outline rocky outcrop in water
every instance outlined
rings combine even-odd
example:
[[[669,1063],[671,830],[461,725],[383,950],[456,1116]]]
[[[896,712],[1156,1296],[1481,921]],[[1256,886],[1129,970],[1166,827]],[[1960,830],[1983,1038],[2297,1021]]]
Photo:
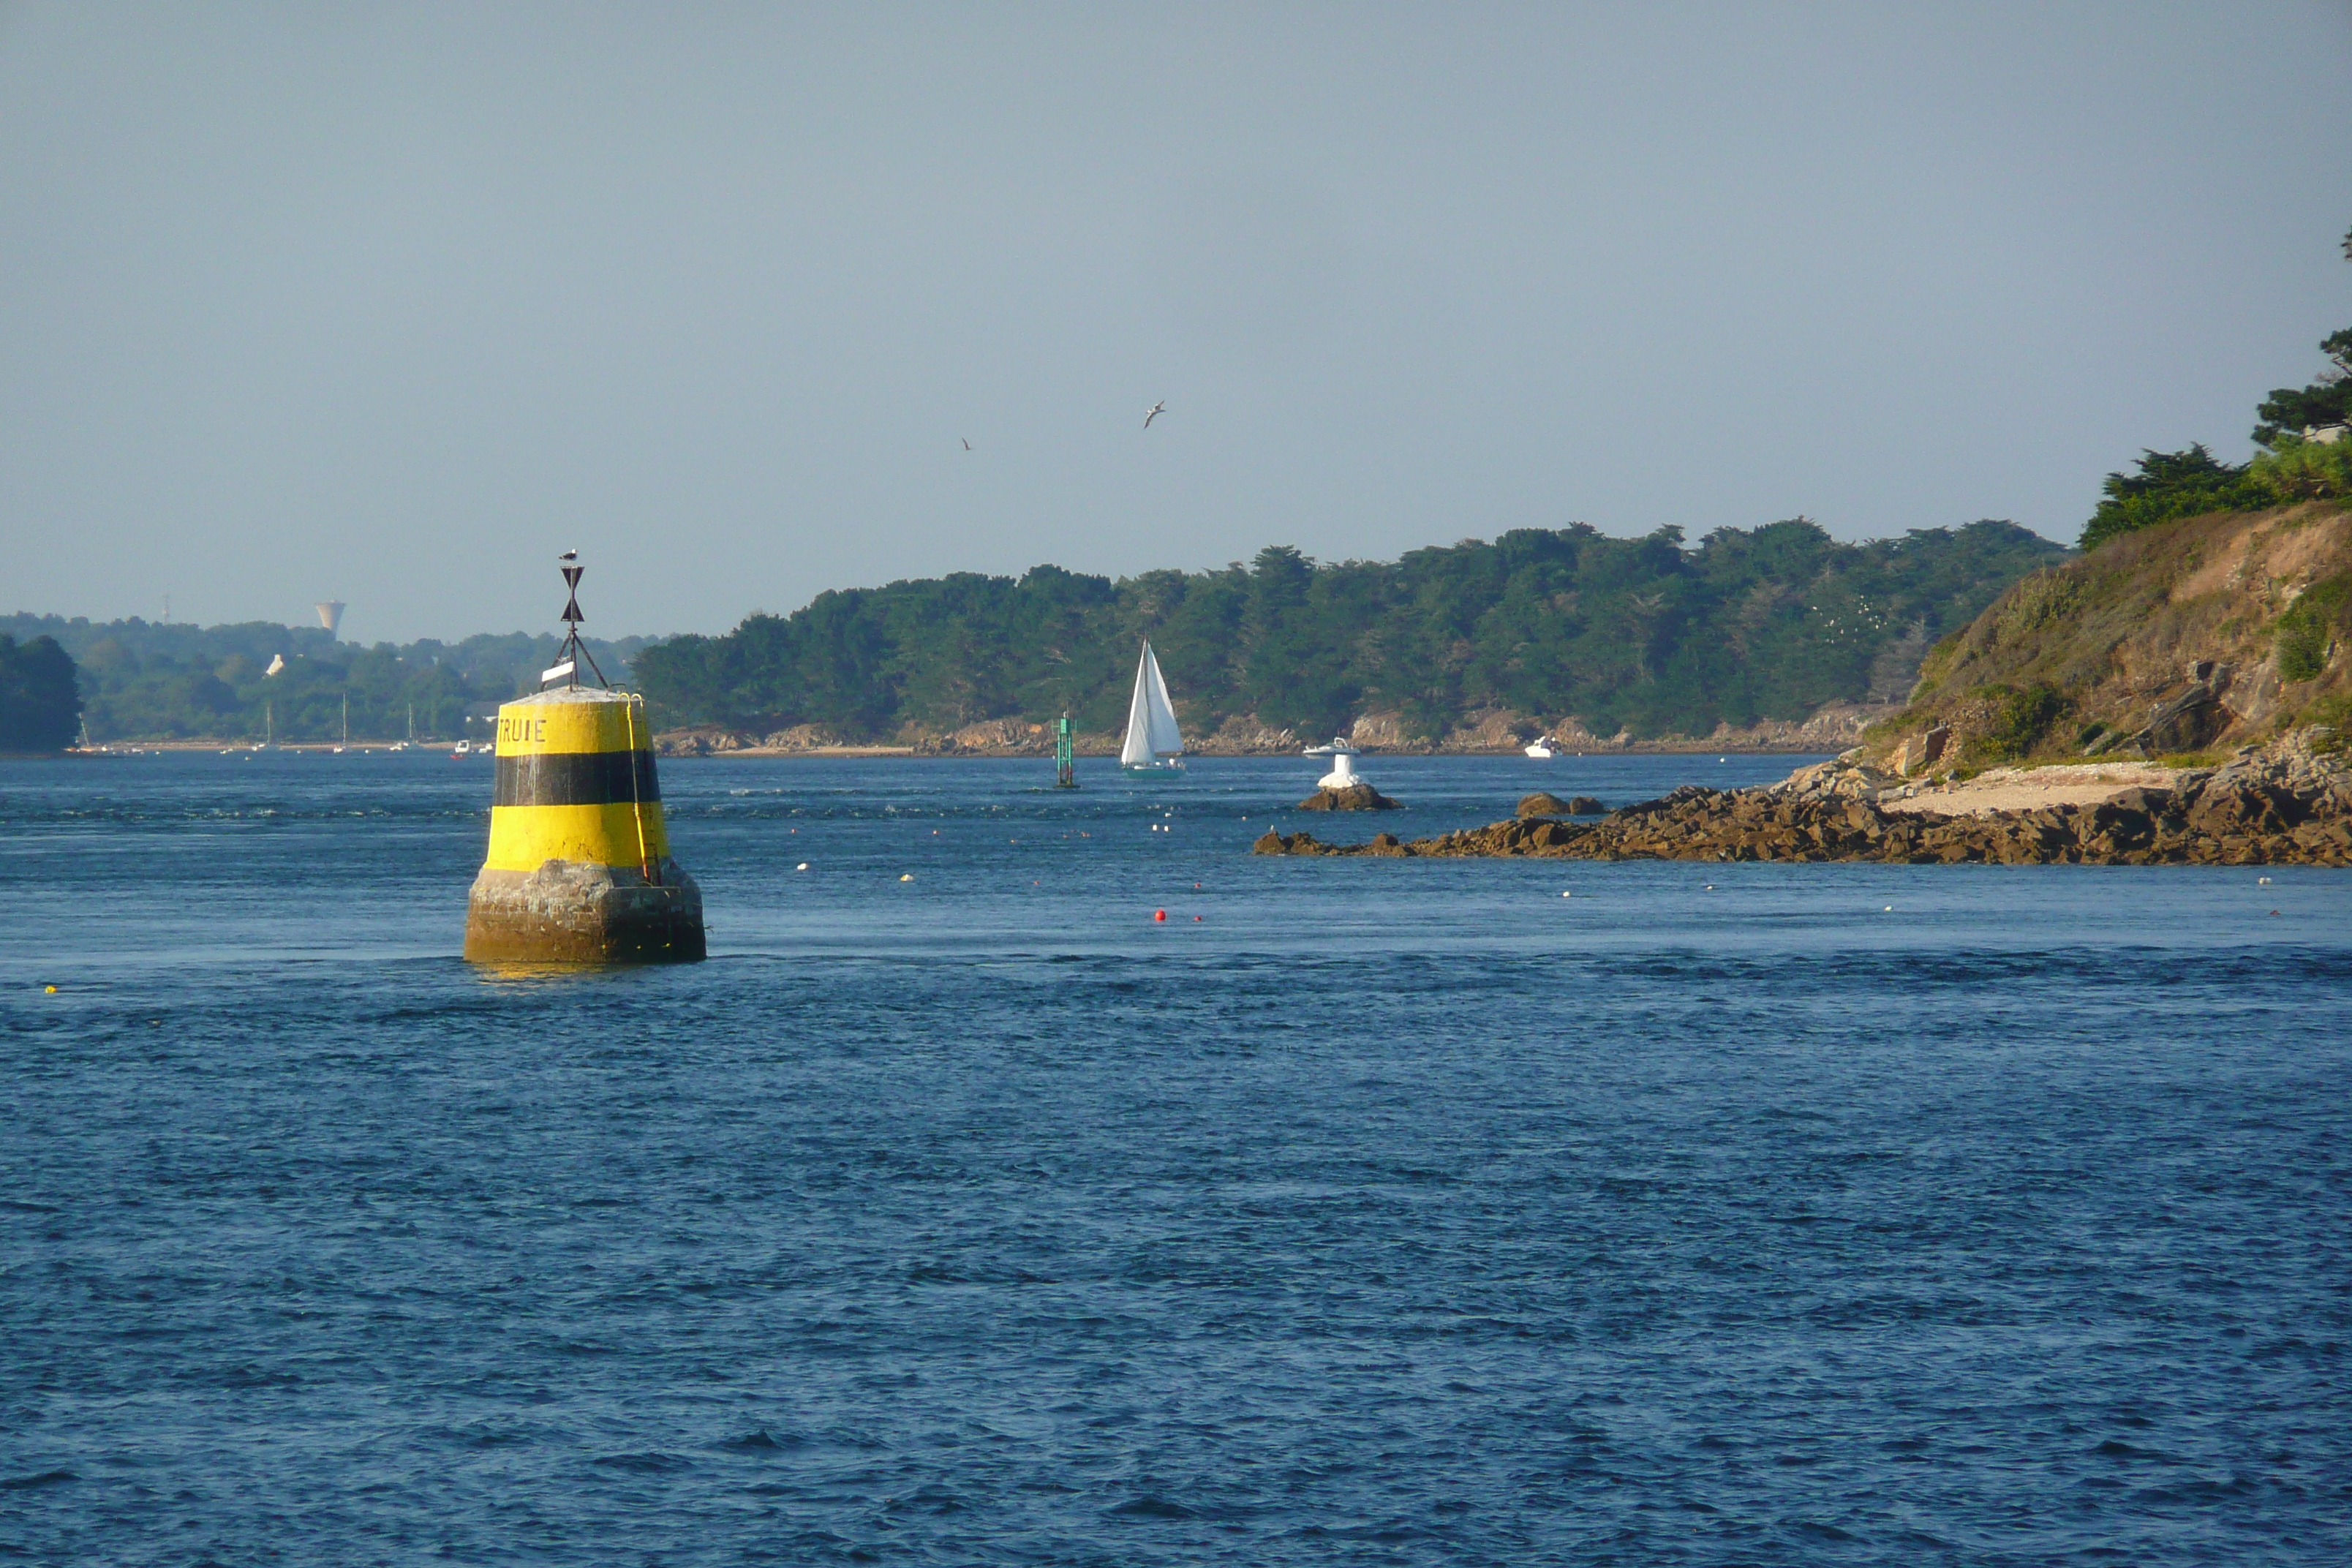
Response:
[[[1297,809],[1313,811],[1372,811],[1400,809],[1400,803],[1381,794],[1368,783],[1360,780],[1342,788],[1322,788],[1297,805]]]
[[[1592,825],[1541,817],[1518,819],[1407,843],[1384,833],[1364,846],[1327,846],[1306,834],[1266,833],[1254,846],[1260,854],[1676,859],[1715,861],[1865,860],[1908,863],[2352,865],[2352,774],[2333,731],[2314,729],[2217,768],[2182,771],[2167,789],[2131,788],[2096,804],[1945,816],[1887,808],[1901,783],[1848,758],[1803,769],[1778,785],[1731,791],[1688,785],[1660,799],[1622,808]]]
[[[1564,801],[1548,792],[1539,791],[1523,797],[1514,810],[1516,817],[1568,816],[1601,816],[1607,811],[1606,805],[1595,797],[1580,795]]]

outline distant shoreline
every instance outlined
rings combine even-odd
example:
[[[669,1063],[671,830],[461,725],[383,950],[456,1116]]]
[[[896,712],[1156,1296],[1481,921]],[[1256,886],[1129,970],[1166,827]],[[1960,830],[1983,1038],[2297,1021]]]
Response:
[[[183,739],[166,740],[127,740],[66,748],[63,752],[37,754],[79,759],[91,759],[160,752],[244,753],[255,751],[334,753],[340,748],[347,753],[390,753],[399,742],[385,741],[339,742],[271,742],[262,747],[247,741]],[[424,753],[449,751],[455,742],[407,742],[404,750]]]
[[[893,757],[929,761],[1019,760],[1051,763],[1052,751],[980,749],[940,750],[884,744],[782,748],[745,747],[703,752],[661,752],[664,759],[751,760],[866,760]],[[1822,747],[1763,747],[1690,742],[1633,742],[1600,750],[1558,752],[1553,762],[1626,755],[1813,756],[1832,754]],[[250,742],[183,738],[159,741],[126,740],[46,753],[14,753],[18,756],[93,760],[153,752],[247,753],[257,750]],[[1533,763],[1520,749],[1367,749],[1362,755],[1381,760],[1452,757],[1517,758]],[[1187,759],[1294,758],[1303,753],[1288,750],[1188,752]],[[258,751],[335,754],[336,742],[273,742]],[[344,754],[392,753],[394,742],[352,742],[342,747]],[[415,742],[405,749],[421,754],[447,753],[454,742]],[[1115,762],[1115,752],[1083,750],[1076,753],[1081,761]]]
[[[1625,755],[1814,756],[1832,754],[1822,748],[1763,748],[1700,744],[1635,743],[1601,750],[1557,753],[1553,759],[1528,759],[1521,749],[1361,749],[1364,758],[1381,760],[1475,757],[1514,758],[1529,762],[1561,761]],[[803,758],[816,760],[895,756],[934,761],[977,760],[1024,760],[1051,763],[1051,751],[958,749],[950,751],[886,746],[842,746],[791,748],[736,748],[720,751],[663,752],[663,756],[709,760]],[[1235,751],[1186,752],[1187,760],[1229,760],[1253,758],[1298,758],[1304,752],[1292,750]],[[1079,761],[1116,762],[1115,752],[1081,750],[1076,753]]]

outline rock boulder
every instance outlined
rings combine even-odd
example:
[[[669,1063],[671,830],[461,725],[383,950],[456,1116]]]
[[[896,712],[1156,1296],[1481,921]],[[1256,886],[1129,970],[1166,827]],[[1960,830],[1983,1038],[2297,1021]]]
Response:
[[[1399,809],[1401,804],[1382,795],[1368,783],[1360,779],[1355,783],[1340,789],[1322,788],[1298,805],[1297,809],[1316,811],[1358,811]]]

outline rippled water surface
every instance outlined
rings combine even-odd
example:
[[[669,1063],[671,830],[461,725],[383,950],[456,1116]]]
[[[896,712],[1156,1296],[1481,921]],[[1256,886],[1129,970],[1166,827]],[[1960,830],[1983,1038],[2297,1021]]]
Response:
[[[0,1557],[36,1563],[2342,1563],[2351,1559],[2352,877],[2341,871],[1560,864],[1252,858],[1247,846],[1313,784],[1307,763],[1200,761],[1181,783],[1131,788],[1099,763],[1066,795],[1040,763],[681,760],[663,764],[677,852],[706,889],[713,958],[698,967],[586,974],[485,973],[455,957],[490,794],[488,766],[420,754],[0,763]],[[1776,778],[1792,759],[1388,760],[1367,770],[1412,809],[1377,823],[1410,836],[1492,820],[1529,787],[1637,799],[1682,783]]]

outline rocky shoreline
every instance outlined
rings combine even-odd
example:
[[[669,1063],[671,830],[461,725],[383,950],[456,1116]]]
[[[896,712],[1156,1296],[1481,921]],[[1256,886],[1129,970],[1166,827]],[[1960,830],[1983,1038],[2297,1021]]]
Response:
[[[2352,865],[2352,763],[2334,731],[2314,727],[2265,748],[2249,747],[2220,767],[2177,770],[2167,786],[2126,785],[2100,802],[1945,815],[1917,806],[1916,788],[1863,764],[1858,752],[1801,770],[1779,784],[1739,791],[1685,786],[1663,798],[1618,808],[1594,823],[1528,816],[1409,843],[1383,832],[1362,845],[1324,845],[1308,834],[1265,833],[1255,845],[1256,854],[1728,861],[2050,864]]]

